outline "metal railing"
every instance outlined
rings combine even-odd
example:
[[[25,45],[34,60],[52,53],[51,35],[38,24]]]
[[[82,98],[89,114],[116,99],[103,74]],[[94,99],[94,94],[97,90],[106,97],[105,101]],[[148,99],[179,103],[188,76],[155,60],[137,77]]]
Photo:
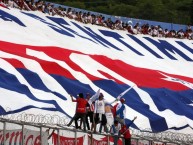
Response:
[[[65,116],[51,115],[47,114],[47,115],[38,114],[40,115],[29,114],[23,113],[16,116],[17,115],[11,115],[1,116],[0,118],[0,122],[2,126],[3,135],[0,135],[0,141],[5,145],[6,145],[6,140],[5,138],[7,137],[6,132],[9,130],[13,130],[16,128],[10,126],[13,126],[13,124],[17,124],[17,125],[21,126],[20,129],[23,135],[21,139],[22,144],[23,144],[25,137],[23,132],[26,128],[26,126],[27,126],[36,130],[38,129],[38,131],[42,139],[43,134],[45,134],[45,130],[49,128],[52,129],[57,130],[58,138],[57,144],[59,145],[60,143],[60,132],[63,131],[69,131],[74,133],[75,143],[75,145],[76,145],[77,137],[77,133],[85,133],[90,135],[92,140],[94,135],[99,135],[99,134],[95,134],[91,132],[82,132],[81,130],[71,129],[65,126],[69,122],[69,118]],[[165,132],[156,133],[152,133],[149,129],[144,129],[138,130],[131,128],[130,128],[132,136],[132,140],[135,140],[136,144],[143,140],[145,140],[149,144],[153,144],[153,142],[160,142],[164,144],[187,145],[189,145],[193,144],[193,135],[189,134],[176,133],[167,131]],[[101,135],[108,138],[113,136],[110,134],[100,134]],[[8,128],[6,124],[10,124]],[[109,144],[109,140],[107,143]],[[43,145],[42,143],[41,141],[41,145]]]

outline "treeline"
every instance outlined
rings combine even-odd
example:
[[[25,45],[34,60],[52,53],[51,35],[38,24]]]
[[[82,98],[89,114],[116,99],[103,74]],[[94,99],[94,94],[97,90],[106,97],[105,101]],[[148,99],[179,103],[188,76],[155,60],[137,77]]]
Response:
[[[193,0],[48,0],[48,1],[64,5],[78,8],[93,11],[111,15],[128,17],[131,18],[143,19],[157,21],[173,23],[182,24],[189,24],[193,25]]]

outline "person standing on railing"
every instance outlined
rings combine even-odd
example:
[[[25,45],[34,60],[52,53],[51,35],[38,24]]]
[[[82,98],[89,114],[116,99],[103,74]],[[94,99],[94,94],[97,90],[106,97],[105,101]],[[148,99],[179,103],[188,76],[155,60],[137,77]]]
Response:
[[[110,131],[113,136],[114,145],[118,145],[119,135],[120,137],[121,124],[116,120],[115,119],[114,123],[111,128]]]
[[[80,117],[83,124],[83,128],[85,132],[86,130],[86,122],[85,124],[86,120],[86,107],[88,103],[87,100],[84,99],[84,97],[83,93],[79,93],[78,97],[75,101],[72,96],[73,95],[70,95],[72,100],[72,102],[77,102],[76,112],[74,116],[68,124],[67,126],[70,126],[71,125],[74,120],[75,122],[75,126],[77,130],[78,128],[78,122],[77,122]]]
[[[93,129],[93,123],[94,109],[94,102],[91,103],[93,104],[87,104],[87,108],[86,119],[86,125],[88,130],[90,130],[90,127],[92,131]],[[90,97],[91,97],[89,93],[87,93],[86,96],[86,100],[89,101]],[[90,120],[90,124],[89,122]],[[90,125],[91,123],[91,127]]]
[[[119,123],[124,124],[125,124],[126,111],[125,104],[125,100],[126,99],[122,98],[121,97],[120,102],[116,107],[116,112],[115,121],[116,119]]]
[[[103,126],[104,128],[107,132],[107,125],[106,127],[107,121],[105,114],[105,106],[107,102],[104,100],[104,97],[102,93],[100,93],[99,98],[99,99],[95,101],[95,105],[94,116],[94,132],[96,132],[96,127],[99,122],[100,124],[99,132],[101,133],[102,129]]]
[[[136,117],[134,117],[134,118],[130,123],[126,125],[122,125],[120,132],[122,134],[124,138],[125,144],[123,145],[131,145],[131,134],[129,128],[133,123],[135,120],[136,119],[138,118]]]

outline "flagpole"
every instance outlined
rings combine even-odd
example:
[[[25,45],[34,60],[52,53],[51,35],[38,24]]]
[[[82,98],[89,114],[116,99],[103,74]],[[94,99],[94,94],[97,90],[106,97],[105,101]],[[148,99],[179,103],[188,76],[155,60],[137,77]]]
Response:
[[[134,85],[127,89],[123,92],[117,96],[117,97],[111,104],[117,101],[118,100],[120,100],[120,98],[133,88],[137,85],[135,83]]]

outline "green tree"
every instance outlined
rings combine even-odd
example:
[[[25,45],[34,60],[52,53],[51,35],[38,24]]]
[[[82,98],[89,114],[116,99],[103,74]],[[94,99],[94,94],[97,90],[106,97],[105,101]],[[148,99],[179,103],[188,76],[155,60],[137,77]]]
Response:
[[[145,0],[147,1],[142,0],[138,0],[137,7],[137,13],[138,17],[136,17],[142,19],[155,20],[160,21],[164,15],[163,14],[164,4],[163,6],[162,0],[157,0],[152,2],[152,0]]]
[[[193,0],[192,1],[190,11],[190,22],[192,26],[193,24]]]
[[[158,21],[174,23],[185,24],[190,24],[190,22],[193,26],[193,0],[153,0],[155,1],[149,0],[97,0],[99,1],[93,0],[47,0],[50,1],[68,6],[79,8],[96,12],[112,15],[119,16],[123,16],[133,18],[138,18],[142,19]]]

